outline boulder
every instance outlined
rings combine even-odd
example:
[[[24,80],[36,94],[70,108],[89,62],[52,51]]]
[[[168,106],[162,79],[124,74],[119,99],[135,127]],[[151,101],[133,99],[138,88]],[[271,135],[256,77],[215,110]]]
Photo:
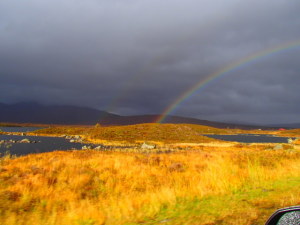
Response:
[[[154,149],[157,147],[154,145],[143,143],[141,147],[143,149]]]
[[[288,141],[289,144],[293,144],[293,143],[295,140],[291,138],[289,138]]]
[[[23,139],[19,142],[22,143],[30,143],[30,140],[28,139]]]

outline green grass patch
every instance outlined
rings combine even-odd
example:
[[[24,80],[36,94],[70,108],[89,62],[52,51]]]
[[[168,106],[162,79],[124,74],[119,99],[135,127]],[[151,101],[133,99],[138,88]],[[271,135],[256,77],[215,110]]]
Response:
[[[130,223],[130,225],[145,224],[149,225],[160,224],[170,224],[175,225],[184,224],[188,225],[197,224],[209,225],[210,224],[253,224],[264,224],[272,213],[279,208],[300,204],[300,195],[299,191],[300,185],[300,177],[291,177],[285,179],[274,181],[276,182],[267,182],[262,186],[258,187],[252,186],[251,188],[238,190],[226,195],[212,196],[201,199],[178,199],[176,205],[172,206],[163,206],[155,218],[146,218],[143,222],[135,223]]]

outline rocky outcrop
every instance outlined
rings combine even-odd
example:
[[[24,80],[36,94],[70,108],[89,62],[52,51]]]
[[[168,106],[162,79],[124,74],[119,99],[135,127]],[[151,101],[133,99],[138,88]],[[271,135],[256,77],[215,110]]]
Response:
[[[78,135],[71,136],[65,135],[60,136],[66,138],[64,139],[69,139],[71,143],[77,142],[78,143],[82,143],[83,142],[83,138],[82,137]]]
[[[141,147],[143,149],[155,149],[156,147],[156,146],[151,144],[143,143]]]
[[[31,143],[29,139],[25,138],[27,139],[22,139],[22,140],[18,142],[20,143]]]
[[[13,139],[7,140],[0,140],[0,144],[8,144],[23,143],[37,143],[39,142],[34,140],[30,140],[26,138],[25,139],[19,140],[11,140]]]

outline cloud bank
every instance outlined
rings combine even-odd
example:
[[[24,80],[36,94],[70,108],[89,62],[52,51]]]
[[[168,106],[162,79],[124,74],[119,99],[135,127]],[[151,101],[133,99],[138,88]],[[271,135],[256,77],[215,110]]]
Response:
[[[1,102],[10,103],[25,101],[35,101],[46,104],[68,104],[93,107],[124,115],[161,113],[188,89],[211,74],[229,64],[262,50],[300,39],[300,2],[277,0],[271,1],[207,0],[168,0],[164,1],[152,0],[59,0],[30,0],[26,1],[4,0],[0,2],[0,90]],[[300,111],[298,104],[300,79],[300,46],[271,54],[237,68],[222,78],[212,82],[204,89],[200,89],[180,104],[172,114],[214,120],[262,123],[299,122],[298,116]]]

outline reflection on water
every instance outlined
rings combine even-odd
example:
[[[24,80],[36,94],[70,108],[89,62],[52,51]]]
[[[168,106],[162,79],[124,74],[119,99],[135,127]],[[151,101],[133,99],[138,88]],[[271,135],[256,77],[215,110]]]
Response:
[[[245,134],[242,134],[238,135],[205,135],[205,136],[221,140],[237,142],[246,143],[288,143],[288,137],[281,137],[269,135],[261,135]]]

